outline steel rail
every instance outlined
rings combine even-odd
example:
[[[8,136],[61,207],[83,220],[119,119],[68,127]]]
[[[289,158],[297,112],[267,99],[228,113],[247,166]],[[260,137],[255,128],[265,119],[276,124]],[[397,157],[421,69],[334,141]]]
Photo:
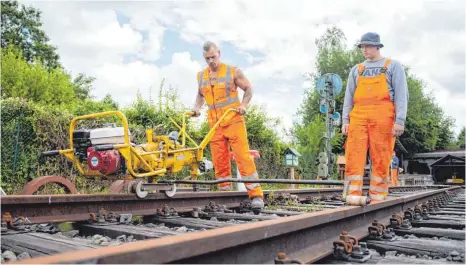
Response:
[[[186,263],[195,264],[222,263],[237,264],[274,263],[274,259],[279,252],[285,252],[290,259],[297,259],[305,263],[311,263],[319,260],[331,254],[334,240],[337,240],[340,233],[345,230],[358,239],[368,235],[367,227],[375,220],[388,224],[389,218],[393,212],[401,213],[408,208],[438,196],[448,190],[461,189],[457,187],[449,187],[440,189],[424,191],[402,197],[394,198],[362,207],[358,206],[350,206],[337,209],[333,209],[253,223],[162,238],[136,242],[94,250],[87,250],[70,253],[65,253],[21,261],[16,263],[54,264],[85,263],[99,264],[106,263],[134,263],[138,264],[147,263],[155,264],[168,263]]]
[[[40,195],[13,195],[1,196],[1,209],[2,215],[8,212],[14,217],[24,217],[31,223],[43,223],[77,221],[84,221],[89,219],[91,212],[96,214],[103,208],[107,213],[111,212],[115,214],[125,214],[129,213],[140,216],[155,215],[157,209],[161,209],[166,205],[171,208],[175,208],[179,212],[192,211],[194,207],[202,207],[212,202],[218,205],[224,205],[230,208],[239,206],[241,202],[248,200],[247,192],[241,192],[233,191],[231,192],[182,192],[178,193],[172,198],[168,198],[163,194],[159,193],[155,194],[150,194],[144,199],[137,198],[135,194],[94,194]],[[292,193],[302,200],[308,197],[316,197],[338,195],[342,192],[342,188],[324,188],[320,189],[278,190],[274,192]],[[271,191],[264,191],[266,197]]]
[[[171,208],[175,208],[179,212],[192,211],[194,207],[203,207],[211,202],[231,208],[239,206],[241,202],[247,200],[247,192],[182,192],[178,193],[172,198],[168,198],[161,194],[149,194],[146,198],[142,199],[137,198],[135,194],[78,194],[56,195],[11,195],[1,196],[1,209],[2,217],[7,211],[13,217],[22,217],[26,218],[30,224],[41,223],[84,221],[89,219],[92,212],[96,214],[103,208],[107,213],[111,212],[115,214],[130,214],[142,216],[154,215],[157,209],[161,209],[166,205]],[[298,196],[299,200],[304,200],[310,197],[319,197],[326,196],[341,195],[342,188],[321,188],[319,189],[303,189],[275,190],[274,193],[289,193]],[[427,188],[424,186],[391,187],[391,191]],[[273,191],[264,191],[266,197]],[[368,190],[367,186],[363,189]]]

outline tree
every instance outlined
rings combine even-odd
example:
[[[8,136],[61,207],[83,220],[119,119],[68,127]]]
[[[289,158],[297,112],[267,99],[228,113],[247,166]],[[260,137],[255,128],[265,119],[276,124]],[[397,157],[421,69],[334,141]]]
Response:
[[[275,128],[278,128],[280,124],[280,119],[274,118],[270,118],[267,114],[266,109],[264,105],[253,105],[248,106],[247,114],[245,115],[248,138],[250,149],[257,150],[260,152],[261,158],[256,161],[256,166],[259,174],[264,178],[283,178],[287,174],[285,165],[284,164],[283,154],[287,147],[280,138]]]
[[[36,58],[49,69],[53,69],[61,66],[59,62],[59,56],[56,51],[57,48],[48,43],[50,39],[41,28],[42,24],[41,19],[41,11],[38,10],[32,7],[20,6],[17,1],[1,1],[1,45],[2,49],[6,48],[9,44],[13,44],[21,49],[23,55],[30,64]]]
[[[437,142],[436,147],[435,149],[439,150],[450,149],[455,147],[456,143],[454,136],[453,127],[455,123],[455,119],[451,117],[447,116],[448,117],[443,117],[440,123],[439,130],[439,139]]]
[[[335,99],[336,103],[335,107],[337,111],[341,113],[346,85],[347,78],[352,67],[356,64],[364,60],[360,52],[355,48],[347,50],[346,45],[346,38],[342,30],[336,27],[332,27],[326,31],[324,35],[315,41],[318,51],[316,58],[315,72],[307,74],[312,85],[309,89],[305,91],[305,97],[297,113],[301,118],[301,123],[295,124],[293,130],[295,137],[294,142],[298,146],[298,150],[302,155],[301,170],[304,178],[311,178],[317,176],[317,165],[316,160],[319,152],[322,151],[322,137],[325,130],[325,122],[319,110],[319,104],[320,96],[315,88],[315,85],[319,77],[327,73],[336,73],[342,78],[343,84],[343,90]],[[338,127],[335,133],[335,137],[331,140],[333,153],[341,153],[344,140]]]
[[[21,51],[12,46],[2,49],[1,56],[2,61],[1,68],[2,75],[1,77],[2,99],[12,97],[27,99],[45,105],[71,104],[75,101],[74,86],[69,75],[59,68],[47,70],[39,60],[33,64],[28,63],[22,55]]]
[[[15,1],[1,1],[1,46],[3,50],[13,46],[19,49],[26,62],[31,63],[39,62],[49,71],[59,68],[64,70],[59,60],[60,58],[57,52],[57,48],[49,43],[50,39],[42,28],[41,15],[41,11],[32,7],[27,7]],[[90,92],[92,89],[92,84],[95,78],[86,76],[85,74],[79,73],[73,81],[74,91],[77,98],[82,100],[86,99],[90,99]]]
[[[457,147],[461,148],[465,148],[466,140],[466,127],[463,127],[458,136],[456,143]]]
[[[308,74],[313,87],[306,91],[305,99],[302,104],[299,112],[303,117],[303,122],[306,123],[313,120],[315,115],[320,115],[318,102],[320,97],[317,92],[314,86],[319,77],[327,73],[336,73],[342,78],[343,84],[343,90],[336,98],[336,109],[341,110],[343,105],[344,93],[346,86],[346,81],[352,67],[356,64],[364,61],[364,58],[359,50],[355,48],[348,50],[346,48],[346,38],[343,32],[338,28],[334,27],[327,30],[323,36],[315,41],[318,48],[315,67],[316,67],[316,72]]]
[[[89,77],[82,73],[79,74],[74,78],[73,83],[74,87],[74,91],[77,98],[82,100],[89,99],[91,98],[90,93],[92,89],[92,84],[95,79],[94,77]]]

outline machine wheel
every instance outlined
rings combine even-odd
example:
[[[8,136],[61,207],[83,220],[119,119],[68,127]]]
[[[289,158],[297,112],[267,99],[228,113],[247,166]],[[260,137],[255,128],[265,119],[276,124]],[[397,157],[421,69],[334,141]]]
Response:
[[[177,185],[173,184],[172,183],[171,188],[170,190],[166,190],[165,193],[166,196],[170,198],[174,197],[174,196],[176,193],[176,186]]]
[[[136,195],[137,197],[142,199],[146,197],[147,196],[149,192],[147,191],[143,191],[142,189],[143,181],[139,181],[136,186],[135,189]]]
[[[54,183],[58,184],[63,187],[64,187],[68,194],[77,194],[77,192],[76,188],[73,183],[72,183],[68,180],[62,177],[58,176],[41,176],[43,177],[36,178],[29,182],[24,186],[22,192],[19,194],[24,195],[32,195],[39,190],[39,188],[48,183]]]

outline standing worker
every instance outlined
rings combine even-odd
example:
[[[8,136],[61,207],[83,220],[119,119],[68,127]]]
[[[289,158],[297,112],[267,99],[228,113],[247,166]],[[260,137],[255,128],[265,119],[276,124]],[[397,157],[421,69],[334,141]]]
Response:
[[[233,108],[237,110],[232,116],[227,116],[220,124],[211,140],[210,144],[216,179],[231,178],[231,166],[229,152],[230,145],[242,179],[253,180],[258,180],[259,178],[255,165],[254,158],[250,155],[245,120],[243,116],[252,97],[253,92],[251,84],[240,69],[220,62],[220,51],[214,43],[209,41],[204,44],[203,49],[203,55],[208,65],[203,71],[199,72],[197,76],[198,86],[198,91],[196,101],[193,110],[195,118],[200,115],[200,109],[206,101],[208,107],[207,116],[209,127],[212,128],[218,120],[228,109]],[[264,208],[263,196],[263,192],[259,183],[245,183],[249,198],[251,199],[251,208],[254,210],[260,210]],[[220,191],[227,191],[231,190],[232,182],[218,184]],[[243,99],[240,103],[238,96],[238,87],[244,91]]]
[[[394,148],[396,138],[404,132],[404,127],[407,111],[408,91],[406,77],[403,67],[397,61],[382,57],[380,50],[383,46],[377,33],[370,32],[363,35],[358,46],[361,50],[366,60],[352,68],[349,75],[344,100],[342,133],[347,136],[345,179],[349,181],[349,195],[362,196],[364,165],[366,161],[368,147],[372,164],[372,168],[369,192],[371,201],[382,201],[388,196],[389,176],[389,169],[392,152]]]
[[[395,151],[393,151],[391,162],[391,184],[394,186],[399,186],[398,176],[399,164],[399,160],[397,156]]]

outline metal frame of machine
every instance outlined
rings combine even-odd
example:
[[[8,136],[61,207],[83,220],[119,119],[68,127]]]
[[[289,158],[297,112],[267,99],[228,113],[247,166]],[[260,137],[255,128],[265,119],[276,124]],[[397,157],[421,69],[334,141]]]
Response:
[[[128,180],[163,176],[168,173],[176,173],[189,166],[192,179],[196,180],[201,171],[205,172],[212,168],[205,163],[203,152],[210,141],[220,123],[230,115],[238,111],[234,109],[228,109],[210,130],[199,145],[186,133],[186,118],[192,116],[193,112],[184,112],[181,126],[167,114],[167,118],[179,129],[179,134],[161,135],[154,135],[154,129],[150,128],[145,130],[147,143],[137,145],[131,144],[128,122],[126,117],[121,111],[110,111],[79,116],[72,119],[69,130],[70,144],[69,149],[47,151],[42,153],[43,157],[62,155],[75,164],[80,174],[85,177],[102,177]],[[109,117],[110,116],[117,116],[123,125],[123,135],[124,143],[112,144],[88,145],[84,146],[86,154],[78,153],[78,147],[74,145],[75,141],[76,123],[81,120]],[[150,184],[140,181],[129,187],[130,191],[135,192],[138,197],[143,198],[148,195],[148,190],[165,191],[166,196],[173,197],[176,191],[175,183],[158,183],[154,178]],[[193,143],[195,147],[186,147],[186,139]],[[96,169],[99,164],[106,163],[100,171]],[[92,161],[87,158],[96,152],[101,156],[96,155],[92,157]],[[82,165],[85,161],[89,163],[87,169]],[[181,136],[181,144],[177,141]],[[196,190],[196,184],[192,187]]]

